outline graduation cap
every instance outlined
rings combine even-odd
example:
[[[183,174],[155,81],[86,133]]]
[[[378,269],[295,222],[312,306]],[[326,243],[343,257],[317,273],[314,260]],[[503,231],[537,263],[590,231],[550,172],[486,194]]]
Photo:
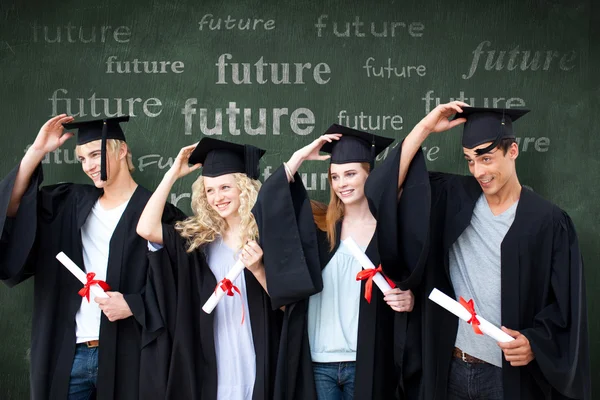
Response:
[[[455,115],[453,119],[462,118],[466,118],[463,130],[462,143],[463,147],[470,149],[485,143],[492,142],[489,146],[476,150],[476,155],[482,155],[492,150],[497,147],[502,139],[509,138],[515,138],[512,125],[516,120],[530,111],[526,109],[510,109],[494,108],[472,107],[464,107],[463,112]]]
[[[106,140],[113,139],[125,141],[125,137],[119,123],[129,121],[130,116],[122,116],[120,117],[108,118],[86,121],[81,121],[62,124],[65,129],[69,130],[74,129],[78,129],[77,138],[77,145],[82,145],[97,140],[102,140],[101,147],[101,180],[107,181],[106,164]]]
[[[388,138],[357,130],[337,124],[333,124],[327,130],[325,134],[339,133],[343,135],[339,140],[325,143],[320,150],[331,154],[330,162],[336,164],[340,164],[358,162],[368,162],[373,170],[375,157],[380,153],[395,140]]]
[[[198,144],[190,156],[189,161],[190,164],[196,164],[201,163],[203,167],[202,175],[210,177],[215,177],[226,174],[233,173],[244,173],[252,179],[258,179],[259,175],[259,160],[267,151],[251,145],[243,145],[220,140],[208,137],[204,137]]]

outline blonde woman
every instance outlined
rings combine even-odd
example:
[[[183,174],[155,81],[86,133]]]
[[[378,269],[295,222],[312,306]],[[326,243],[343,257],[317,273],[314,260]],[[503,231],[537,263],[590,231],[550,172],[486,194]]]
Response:
[[[365,185],[377,154],[384,150],[393,140],[333,124],[325,134],[295,153],[265,184],[256,207],[262,231],[276,232],[278,224],[287,227],[277,232],[279,239],[277,246],[284,250],[271,249],[272,241],[265,241],[265,265],[272,301],[278,306],[287,306],[280,358],[287,361],[279,365],[276,383],[276,399],[392,399],[399,383],[394,361],[394,332],[395,314],[411,311],[413,304],[412,292],[396,289],[383,293],[375,286],[369,291],[365,282],[356,278],[362,269],[342,240],[352,237],[376,266],[380,263],[378,237],[375,233],[378,222],[371,211],[365,191]],[[305,160],[331,160],[329,168],[330,200],[328,205],[310,202],[297,171]],[[290,263],[288,259],[303,259],[305,263]],[[332,155],[319,155],[320,150]]]
[[[148,383],[145,394],[150,398],[181,399],[260,400],[272,398],[272,375],[278,343],[278,311],[272,311],[266,288],[261,248],[258,244],[258,228],[251,211],[259,192],[258,163],[264,151],[253,146],[236,144],[205,137],[198,145],[184,147],[163,179],[140,217],[137,232],[159,250],[150,255],[150,271],[147,301],[159,303],[160,315],[150,316],[156,322],[156,328],[145,333],[149,343],[143,351],[142,375]],[[173,225],[161,224],[161,213],[172,186],[178,179],[198,169],[202,164],[203,172],[192,186],[192,216]],[[246,267],[243,273],[231,283],[231,297],[225,296],[210,315],[200,309],[239,258]]]

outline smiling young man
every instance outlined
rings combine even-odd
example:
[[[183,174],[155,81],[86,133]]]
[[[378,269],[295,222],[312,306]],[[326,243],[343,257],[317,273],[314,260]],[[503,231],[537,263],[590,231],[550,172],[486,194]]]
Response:
[[[420,332],[409,337],[409,358],[419,348],[422,356],[422,378],[419,399],[590,399],[590,381],[587,315],[583,264],[573,223],[563,210],[522,185],[517,177],[516,162],[519,152],[512,124],[529,110],[474,108],[458,101],[438,106],[415,126],[399,148],[374,173],[390,179],[396,169],[401,196],[398,207],[398,259],[415,272],[407,281],[420,282],[414,313],[421,314],[421,321],[413,320],[409,332]],[[433,132],[442,132],[465,122],[462,138],[462,150],[472,176],[464,176],[427,171],[421,149],[422,142]],[[516,340],[508,343],[499,343],[487,336],[477,334],[472,326],[426,298],[434,287],[456,299],[473,300],[475,312],[502,329]],[[393,264],[383,262],[382,266],[387,275],[394,278],[396,274]]]
[[[146,306],[142,301],[147,271],[146,243],[135,231],[139,216],[151,194],[133,181],[131,155],[119,122],[126,122],[130,117],[122,117],[74,123],[73,118],[62,114],[46,122],[18,166],[0,184],[0,225],[2,232],[0,243],[0,277],[9,287],[35,275],[31,357],[31,399],[138,399],[140,342],[141,330],[145,324]],[[73,134],[64,132],[64,128],[78,130],[76,153],[84,171],[94,185],[66,183],[39,188],[43,179],[41,162],[46,155],[62,146]],[[56,260],[55,255],[62,251],[88,274],[95,273],[94,279],[106,281],[110,287],[108,299],[80,296],[81,283]],[[184,218],[176,208],[168,206],[163,216],[168,219]]]

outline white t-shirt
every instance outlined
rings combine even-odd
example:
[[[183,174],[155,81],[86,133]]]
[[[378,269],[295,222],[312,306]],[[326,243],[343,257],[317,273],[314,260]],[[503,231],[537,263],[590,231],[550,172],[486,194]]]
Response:
[[[93,207],[88,217],[81,230],[82,243],[83,247],[83,260],[86,273],[94,272],[97,280],[106,280],[110,241],[113,233],[123,213],[127,206],[128,201],[112,209],[108,210],[103,209],[98,200]],[[86,297],[82,297],[81,305],[76,315],[76,342],[80,343],[92,340],[98,340],[100,328],[101,311],[98,305],[94,300],[94,296],[91,291],[89,303]]]

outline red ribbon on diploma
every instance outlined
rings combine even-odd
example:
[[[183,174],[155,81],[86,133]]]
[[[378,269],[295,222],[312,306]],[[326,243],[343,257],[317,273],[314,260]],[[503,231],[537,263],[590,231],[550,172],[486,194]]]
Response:
[[[377,273],[381,273],[391,287],[394,288],[396,287],[394,283],[387,277],[383,274],[381,264],[375,269],[364,269],[359,272],[356,277],[356,281],[361,281],[366,279],[367,281],[365,285],[365,296],[364,296],[368,303],[370,303],[372,295],[373,278]]]
[[[459,303],[469,311],[471,315],[471,320],[470,318],[467,322],[472,325],[473,329],[476,334],[483,335],[483,334],[479,327],[480,323],[476,316],[478,316],[477,315],[474,308],[474,303],[472,299],[471,299],[467,302],[462,296],[460,297],[459,298]]]
[[[243,324],[245,315],[244,310],[244,305],[241,293],[238,287],[234,285],[233,284],[228,278],[223,278],[219,283],[215,289],[215,293],[219,287],[225,292],[227,296],[234,296],[234,292],[233,291],[237,292],[239,294],[242,306],[242,317],[241,324]]]
[[[87,281],[84,286],[78,293],[81,297],[85,297],[88,301],[89,303],[90,299],[90,286],[96,284],[97,284],[105,291],[110,290],[110,286],[104,281],[100,280],[96,280],[94,279],[95,275],[94,271],[86,274]]]

